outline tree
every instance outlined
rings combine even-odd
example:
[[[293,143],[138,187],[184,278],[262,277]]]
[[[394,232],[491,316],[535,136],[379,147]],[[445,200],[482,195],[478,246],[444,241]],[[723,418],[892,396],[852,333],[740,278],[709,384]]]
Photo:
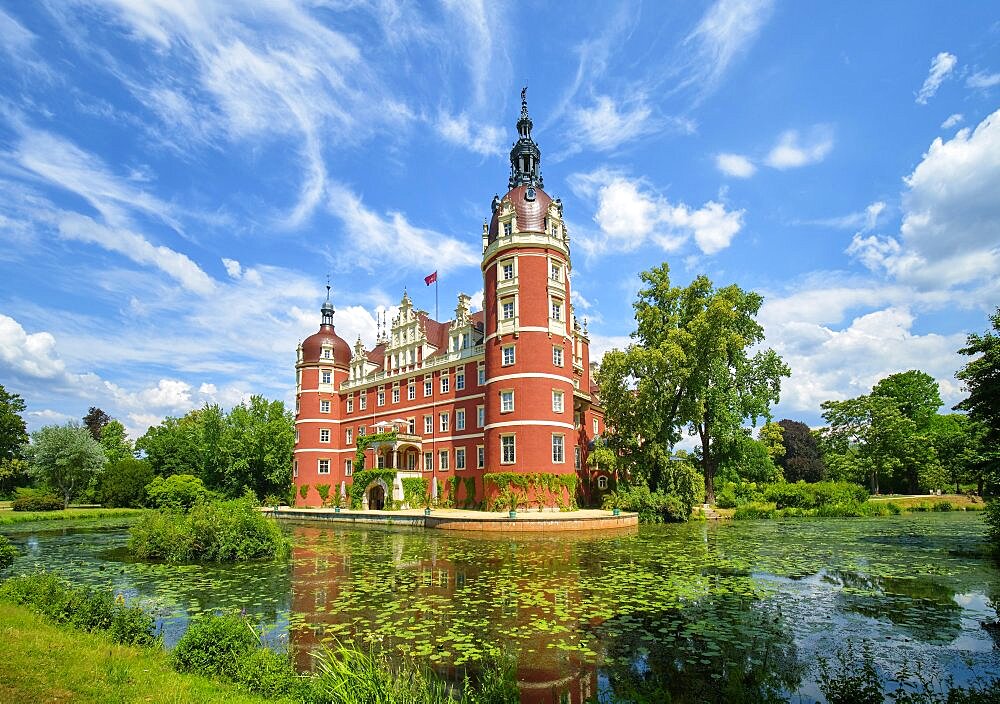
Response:
[[[221,489],[231,496],[240,496],[248,487],[260,498],[270,494],[285,495],[290,487],[292,458],[294,446],[294,422],[292,414],[286,411],[281,401],[267,401],[263,396],[252,396],[249,405],[241,404],[233,408],[226,420],[226,426],[222,444],[227,463]]]
[[[90,407],[87,414],[82,419],[85,426],[95,440],[100,440],[102,429],[113,419],[99,407]]]
[[[913,421],[917,430],[922,432],[927,429],[942,404],[938,383],[929,375],[918,370],[911,370],[893,374],[878,382],[872,389],[872,396],[885,398],[893,401],[903,416]]]
[[[184,474],[195,475],[199,474],[200,458],[196,424],[186,416],[181,419],[167,417],[161,424],[150,427],[147,431],[136,443],[136,449],[143,451],[155,474],[166,477],[176,474]]]
[[[100,503],[107,507],[140,507],[146,503],[146,486],[152,482],[154,477],[151,467],[147,461],[128,456],[109,463],[101,475],[98,496]]]
[[[826,475],[826,467],[823,461],[816,438],[808,426],[802,422],[786,419],[782,419],[778,424],[782,429],[782,439],[785,450],[784,454],[775,460],[782,472],[786,481],[791,482],[802,480],[809,482],[815,482],[822,481]]]
[[[660,467],[652,457],[669,451],[680,439],[683,428],[700,439],[699,457],[708,502],[714,503],[714,479],[720,460],[742,440],[744,420],[766,416],[771,404],[779,399],[781,377],[790,375],[789,369],[772,349],[749,352],[763,341],[763,329],[755,319],[763,300],[759,294],[745,291],[734,285],[716,290],[709,279],[701,275],[685,288],[671,286],[667,263],[639,275],[644,285],[634,306],[637,323],[635,342],[624,351],[614,350],[606,354],[599,373],[601,396],[612,432],[609,443],[622,456],[631,476],[645,479],[652,489],[661,482]]]
[[[25,422],[22,416],[27,407],[19,394],[8,392],[3,385],[0,385],[0,461],[21,458],[23,450],[29,439]]]
[[[960,354],[972,357],[955,375],[962,382],[969,396],[955,406],[954,410],[967,411],[971,417],[982,423],[986,427],[987,439],[992,447],[1000,446],[1000,333],[1000,316],[1000,306],[990,319],[994,333],[989,331],[981,335],[975,332],[967,336],[966,346],[958,350]]]
[[[718,478],[733,482],[740,481],[766,483],[780,481],[782,477],[780,470],[772,459],[771,452],[766,442],[753,439],[748,433],[744,433],[744,437],[736,439],[728,448],[728,452],[720,460]]]
[[[31,435],[32,441],[29,450],[31,475],[63,495],[64,508],[78,492],[86,488],[91,478],[101,473],[106,462],[103,449],[86,428],[72,422],[62,426],[45,426]]]
[[[123,424],[117,420],[110,420],[101,430],[99,442],[104,450],[106,458],[111,465],[125,459],[134,457],[134,449],[131,441]]]
[[[784,429],[778,423],[768,422],[762,426],[758,433],[758,441],[763,444],[769,457],[776,462],[780,458],[785,455],[786,451],[784,444],[783,437]]]

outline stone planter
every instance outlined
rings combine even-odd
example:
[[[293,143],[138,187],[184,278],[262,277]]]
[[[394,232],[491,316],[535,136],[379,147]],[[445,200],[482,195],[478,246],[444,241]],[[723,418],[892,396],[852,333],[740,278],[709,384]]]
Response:
[[[431,508],[428,507],[424,509],[424,515],[426,516],[430,516],[431,514]]]
[[[516,519],[517,514],[517,510],[510,510],[508,513],[510,519]]]
[[[612,513],[613,516],[620,516],[620,509],[616,507],[617,508],[613,508]]]

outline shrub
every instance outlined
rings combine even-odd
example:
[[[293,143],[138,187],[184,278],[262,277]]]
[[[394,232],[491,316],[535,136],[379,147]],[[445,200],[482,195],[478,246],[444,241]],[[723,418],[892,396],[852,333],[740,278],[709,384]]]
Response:
[[[21,487],[15,490],[15,497],[12,503],[12,509],[15,511],[48,511],[63,510],[65,507],[62,499],[45,490],[39,490]]]
[[[811,508],[834,504],[862,504],[870,496],[865,488],[851,482],[819,482],[810,484],[800,481],[795,483],[780,482],[766,486],[763,492],[765,500],[775,503],[779,509],[788,507]]]
[[[146,500],[146,487],[154,480],[152,468],[147,461],[128,457],[108,465],[101,475],[97,498],[103,506],[112,507],[140,507],[144,505]]]
[[[146,487],[146,492],[151,506],[158,508],[189,509],[200,501],[206,501],[209,497],[209,493],[201,480],[193,475],[185,474],[177,474],[166,478],[156,477]]]
[[[116,643],[146,646],[155,644],[153,617],[137,606],[127,605],[122,595],[113,596],[111,592],[73,585],[55,574],[43,572],[9,578],[0,585],[0,599],[27,607],[61,624],[68,624],[86,631],[106,631]]]
[[[133,555],[142,559],[162,559],[172,562],[187,562],[198,560],[221,562],[244,561],[266,557],[277,558],[286,557],[290,549],[289,542],[275,522],[269,519],[258,509],[255,497],[249,493],[242,498],[228,501],[209,501],[196,504],[186,513],[176,510],[163,510],[144,514],[130,530],[128,548]]]
[[[987,502],[984,512],[984,519],[986,523],[986,535],[995,551],[1000,551],[1000,499]]]
[[[322,505],[326,506],[328,501],[331,485],[323,483],[325,484],[317,484],[316,487],[317,492],[320,497]]]
[[[5,536],[0,535],[0,570],[5,569],[14,563],[15,558],[19,555],[19,551],[15,548]]]
[[[775,511],[775,504],[771,503],[758,503],[748,503],[738,507],[734,513],[734,520],[740,520],[767,519],[773,518]]]
[[[618,508],[639,514],[639,520],[644,523],[682,522],[688,520],[691,510],[691,505],[685,505],[681,498],[674,494],[661,491],[651,492],[646,485],[630,487],[621,486],[617,491],[609,492],[604,498],[604,508]]]
[[[933,504],[932,510],[936,512],[949,512],[953,510],[953,505],[948,501],[938,501]]]
[[[734,508],[749,503],[757,503],[765,501],[764,495],[760,489],[760,485],[754,482],[742,481],[728,482],[722,485],[721,491],[716,493],[716,506],[723,508]]]

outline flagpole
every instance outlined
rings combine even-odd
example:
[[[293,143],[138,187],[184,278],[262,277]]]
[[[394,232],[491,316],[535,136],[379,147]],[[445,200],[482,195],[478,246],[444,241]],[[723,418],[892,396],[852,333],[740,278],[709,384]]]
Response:
[[[438,305],[438,277],[436,274],[435,277],[435,320],[440,322],[439,316]],[[437,274],[437,272],[434,273]]]

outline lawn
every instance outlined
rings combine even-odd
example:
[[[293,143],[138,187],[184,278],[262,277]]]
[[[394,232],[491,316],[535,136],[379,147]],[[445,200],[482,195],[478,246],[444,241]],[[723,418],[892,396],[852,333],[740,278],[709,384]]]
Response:
[[[92,702],[104,704],[131,702],[232,702],[261,703],[268,700],[242,693],[238,689],[194,675],[179,674],[170,669],[166,651],[115,645],[102,636],[54,626],[42,617],[26,609],[0,602],[0,702]]]
[[[979,497],[960,494],[944,494],[940,496],[928,495],[916,496],[880,495],[870,497],[869,501],[885,501],[894,503],[905,511],[917,506],[932,506],[937,503],[949,502],[954,510],[961,510],[971,506],[973,510],[983,508],[984,504],[983,500]]]
[[[118,508],[70,508],[65,510],[33,512],[28,511],[20,512],[0,509],[0,526],[21,523],[39,521],[99,519],[128,516],[136,516],[142,513],[144,509]]]

